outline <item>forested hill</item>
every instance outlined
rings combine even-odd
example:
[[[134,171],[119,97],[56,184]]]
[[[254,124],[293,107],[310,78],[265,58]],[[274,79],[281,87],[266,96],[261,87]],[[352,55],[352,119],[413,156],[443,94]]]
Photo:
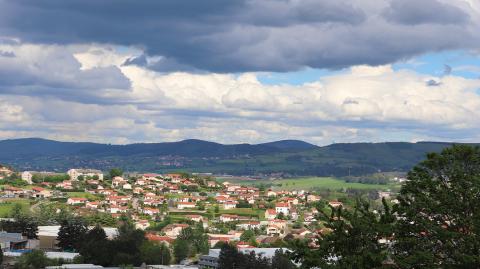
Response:
[[[64,142],[33,138],[5,140],[0,141],[0,163],[12,166],[19,170],[49,170],[64,171],[72,167],[86,167],[107,170],[113,167],[119,167],[129,171],[149,172],[182,171],[224,173],[243,175],[282,173],[293,175],[343,176],[348,174],[359,175],[380,171],[406,171],[425,157],[426,152],[438,152],[452,143],[432,142],[406,143],[402,142],[333,144],[328,146],[320,147],[299,140],[285,140],[259,144],[242,144],[228,145],[193,139],[176,142],[160,143],[147,143],[122,145]]]

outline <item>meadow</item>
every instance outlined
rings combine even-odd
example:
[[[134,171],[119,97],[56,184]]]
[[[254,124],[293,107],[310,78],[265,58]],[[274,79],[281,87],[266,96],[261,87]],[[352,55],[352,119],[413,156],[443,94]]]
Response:
[[[348,189],[371,190],[379,190],[394,189],[398,187],[396,184],[385,184],[387,185],[377,184],[349,183],[343,180],[337,178],[329,177],[305,177],[303,178],[280,179],[272,180],[233,180],[234,183],[245,185],[249,185],[258,186],[262,185],[262,184],[275,190],[297,190],[304,189],[302,190],[322,189],[339,190]]]
[[[0,203],[0,217],[3,218],[10,217],[12,212],[12,210],[16,204],[20,204],[22,207],[22,211],[26,212],[29,210],[30,206],[30,201],[26,199],[3,199]]]

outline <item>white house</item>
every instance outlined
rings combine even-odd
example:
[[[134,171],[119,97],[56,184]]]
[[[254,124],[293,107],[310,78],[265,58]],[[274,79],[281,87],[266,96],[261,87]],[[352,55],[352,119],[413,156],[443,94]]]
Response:
[[[159,209],[155,208],[144,208],[143,211],[144,214],[152,216],[160,213]]]
[[[192,202],[178,202],[177,204],[177,208],[182,210],[185,209],[190,209],[195,208],[196,204]]]
[[[232,209],[236,208],[237,202],[235,201],[228,201],[223,204],[224,209]]]
[[[87,177],[98,177],[98,180],[103,180],[103,175],[102,171],[94,169],[71,169],[67,171],[67,173],[70,177],[71,180],[78,180],[78,177],[82,176]]]
[[[29,171],[25,171],[23,172],[22,172],[21,176],[22,180],[27,182],[27,184],[31,184],[33,183],[32,180],[33,174]]]
[[[67,199],[67,204],[70,205],[81,205],[86,203],[88,199],[84,198],[71,197]]]
[[[238,216],[236,215],[222,214],[219,219],[222,222],[229,222],[236,221],[238,220]]]
[[[277,213],[276,213],[275,209],[267,209],[265,212],[265,219],[270,220],[272,220],[276,218]]]
[[[285,215],[287,215],[289,213],[290,209],[290,207],[288,203],[276,203],[275,208],[275,210],[277,214],[282,213]]]

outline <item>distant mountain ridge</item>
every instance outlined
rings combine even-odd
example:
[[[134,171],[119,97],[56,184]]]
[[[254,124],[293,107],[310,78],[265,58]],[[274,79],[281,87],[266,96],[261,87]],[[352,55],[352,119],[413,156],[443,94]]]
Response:
[[[62,142],[38,138],[25,138],[21,139],[0,140],[0,160],[18,157],[24,157],[33,155],[42,156],[55,156],[67,154],[83,155],[104,156],[147,155],[176,155],[186,157],[223,157],[241,155],[253,155],[266,154],[283,151],[290,151],[305,150],[317,148],[317,146],[302,141],[294,140],[285,140],[259,144],[236,144],[226,145],[218,143],[201,140],[193,139],[184,140],[176,142],[150,143],[139,143],[123,145],[116,145],[85,142]]]
[[[247,175],[281,173],[291,175],[307,175],[328,176],[361,175],[381,171],[407,171],[424,158],[427,152],[437,152],[453,144],[448,142],[420,142],[416,143],[398,142],[374,143],[340,143],[321,147],[298,140],[284,140],[258,144],[237,144],[227,145],[195,139],[190,139],[177,142],[153,143],[142,143],[123,145],[116,145],[82,142],[61,142],[37,138],[0,140],[0,164],[10,165],[20,170],[53,170],[64,171],[72,167],[86,167],[107,170],[113,167],[119,167],[130,171],[149,172],[182,171],[224,173],[239,175]]]

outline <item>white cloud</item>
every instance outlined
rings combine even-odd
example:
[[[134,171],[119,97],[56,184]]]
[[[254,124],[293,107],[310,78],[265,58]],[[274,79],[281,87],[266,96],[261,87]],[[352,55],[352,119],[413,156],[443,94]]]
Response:
[[[66,140],[82,140],[119,143],[146,141],[171,141],[188,138],[199,138],[228,143],[247,142],[260,142],[290,138],[301,139],[320,144],[339,142],[431,139],[444,140],[473,141],[477,139],[480,125],[480,97],[476,92],[480,87],[480,81],[452,75],[436,77],[403,70],[394,71],[389,65],[376,67],[358,66],[304,85],[265,85],[258,81],[254,72],[237,75],[224,74],[158,73],[136,65],[121,65],[128,58],[138,55],[138,51],[124,48],[120,51],[109,47],[94,45],[71,46],[17,45],[0,45],[0,49],[13,52],[15,56],[0,60],[0,75],[6,75],[8,70],[14,70],[17,77],[30,79],[14,80],[0,88],[0,117],[2,129],[0,137],[37,136]],[[115,90],[110,71],[129,82],[130,87]],[[430,79],[437,81],[436,86],[429,86]]]

